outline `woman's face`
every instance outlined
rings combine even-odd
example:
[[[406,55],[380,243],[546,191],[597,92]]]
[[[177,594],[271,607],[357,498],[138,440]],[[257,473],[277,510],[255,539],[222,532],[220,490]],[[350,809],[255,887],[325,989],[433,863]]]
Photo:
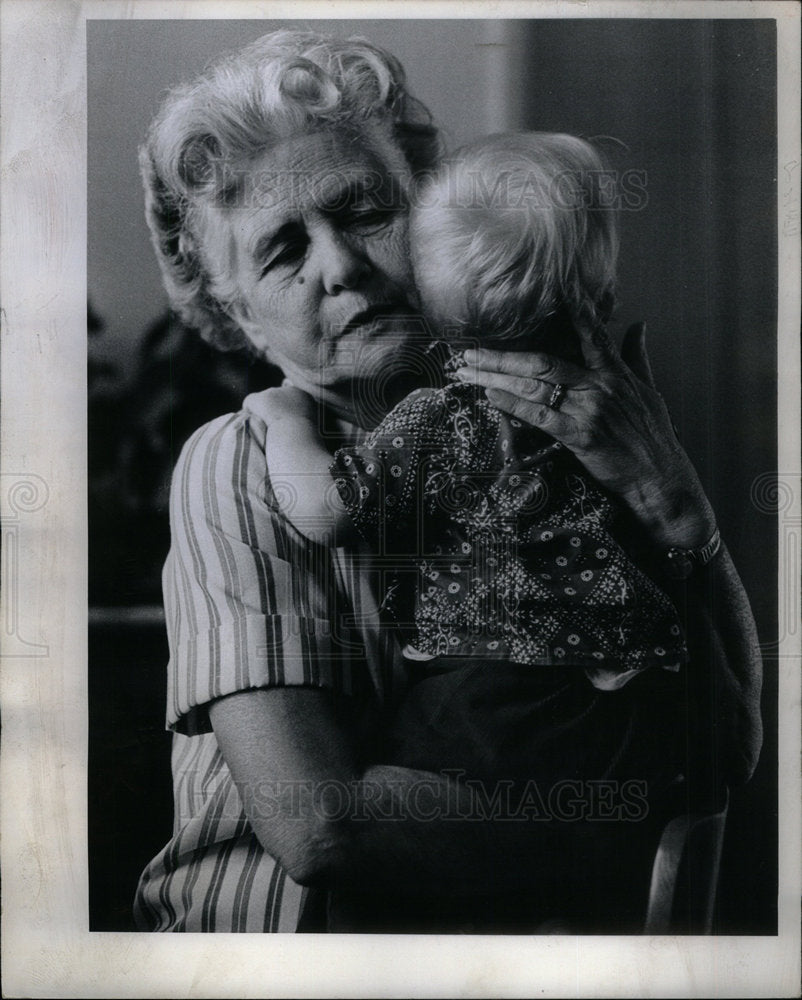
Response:
[[[284,371],[293,384],[323,398],[353,390],[353,382],[390,371],[399,352],[420,335],[421,326],[408,248],[408,172],[400,155],[390,148],[380,157],[377,142],[369,144],[344,134],[314,133],[285,140],[260,159],[247,163],[235,206],[218,210],[223,225],[215,225],[215,240],[228,240],[227,255],[241,296],[234,315],[253,344]]]

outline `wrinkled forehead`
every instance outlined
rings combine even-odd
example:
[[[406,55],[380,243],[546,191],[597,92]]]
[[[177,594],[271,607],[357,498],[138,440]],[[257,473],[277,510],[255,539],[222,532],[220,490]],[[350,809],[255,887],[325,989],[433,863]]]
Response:
[[[391,199],[406,199],[410,182],[409,169],[400,148],[377,128],[351,132],[342,130],[313,132],[284,139],[258,155],[225,166],[217,190],[216,206],[230,211],[266,208],[301,213],[315,210],[330,211],[346,205],[348,197],[374,195],[390,203]]]
[[[382,129],[375,127],[357,130],[317,131],[292,136],[274,143],[262,153],[222,167],[213,199],[206,199],[196,207],[197,231],[202,240],[207,259],[227,256],[229,270],[237,255],[237,246],[246,253],[252,252],[255,244],[288,222],[308,222],[318,216],[338,214],[369,201],[389,210],[408,210],[411,174],[403,152]]]

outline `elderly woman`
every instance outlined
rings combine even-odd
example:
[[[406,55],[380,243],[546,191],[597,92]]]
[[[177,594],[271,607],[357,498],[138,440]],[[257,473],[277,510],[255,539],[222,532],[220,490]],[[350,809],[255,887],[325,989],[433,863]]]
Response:
[[[391,903],[405,929],[450,929],[499,927],[503,921],[529,930],[552,913],[555,874],[588,857],[603,865],[599,825],[511,823],[491,814],[452,773],[420,772],[383,762],[380,733],[404,689],[405,675],[394,636],[380,627],[377,601],[382,565],[366,551],[324,548],[309,541],[283,516],[265,460],[266,425],[250,411],[221,417],[195,432],[176,466],[171,499],[172,548],[163,574],[170,644],[168,723],[174,734],[174,836],[143,873],[136,899],[137,921],[144,930],[290,931],[326,926],[311,919],[324,890]],[[332,443],[357,441],[386,406],[432,375],[431,356],[421,351],[421,326],[407,243],[407,210],[417,177],[436,165],[440,142],[425,108],[407,93],[402,68],[391,55],[366,42],[284,31],[266,36],[169,95],[142,151],[148,218],[168,295],[185,321],[222,348],[246,346],[279,366],[292,384],[318,402],[323,429]],[[626,506],[655,572],[662,573],[683,618],[693,663],[676,683],[646,679],[619,692],[599,692],[585,679],[555,680],[544,696],[559,723],[541,722],[558,760],[560,741],[611,762],[626,759],[632,778],[650,779],[655,746],[686,773],[700,754],[726,782],[745,781],[754,767],[760,744],[760,668],[752,616],[735,570],[717,535],[714,515],[650,377],[640,329],[632,329],[620,355],[603,332],[584,343],[584,369],[538,354],[477,352],[477,378],[498,406],[554,435]],[[571,407],[549,407],[557,384]],[[330,926],[347,928],[347,902]],[[690,750],[690,759],[677,759],[679,743]],[[375,926],[396,927],[385,912]],[[681,740],[671,733],[682,719]]]

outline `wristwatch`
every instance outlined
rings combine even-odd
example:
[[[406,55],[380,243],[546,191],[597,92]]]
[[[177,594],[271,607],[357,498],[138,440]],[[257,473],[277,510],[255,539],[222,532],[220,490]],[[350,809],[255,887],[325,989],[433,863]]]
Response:
[[[677,547],[670,548],[665,555],[665,567],[668,575],[676,579],[686,579],[697,569],[710,563],[720,549],[721,543],[721,536],[717,526],[710,540],[701,547],[692,549],[684,549]]]

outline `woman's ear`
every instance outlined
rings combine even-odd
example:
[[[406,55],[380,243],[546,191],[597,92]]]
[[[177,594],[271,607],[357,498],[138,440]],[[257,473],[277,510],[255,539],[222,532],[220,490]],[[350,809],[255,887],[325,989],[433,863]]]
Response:
[[[226,305],[225,312],[240,328],[259,357],[270,362],[268,339],[265,331],[254,322],[250,309],[240,298]]]
[[[229,303],[225,307],[225,311],[232,320],[250,337],[250,333],[249,329],[252,325],[250,309],[240,298]]]

